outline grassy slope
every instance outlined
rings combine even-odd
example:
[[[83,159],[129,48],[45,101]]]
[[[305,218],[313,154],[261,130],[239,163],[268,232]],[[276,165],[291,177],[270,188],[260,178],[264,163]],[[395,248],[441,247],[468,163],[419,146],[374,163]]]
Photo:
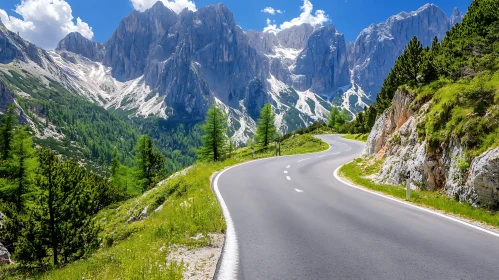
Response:
[[[417,190],[419,191],[411,191],[411,202],[423,206],[444,211],[445,213],[454,214],[465,218],[474,220],[497,227],[499,227],[499,214],[484,209],[477,209],[466,203],[461,203],[455,200],[449,199],[445,193],[425,191]],[[348,179],[354,183],[363,187],[387,194],[400,199],[406,199],[406,188],[401,186],[397,187],[388,185],[377,184],[365,177],[367,176],[378,173],[383,161],[370,165],[360,159],[356,160],[343,166],[340,170],[340,175]]]
[[[463,79],[456,82],[443,79],[434,82],[418,90],[416,99],[412,106],[418,107],[430,99],[430,108],[426,115],[425,121],[418,125],[418,134],[429,141],[430,148],[438,147],[443,142],[451,138],[458,139],[464,147],[468,147],[469,156],[474,157],[488,150],[499,146],[499,72],[484,71],[473,79]]]
[[[343,138],[347,139],[360,141],[363,142],[367,142],[367,141],[369,134],[346,134],[348,135],[344,135]]]
[[[205,237],[209,233],[223,233],[225,229],[225,222],[220,208],[210,187],[210,176],[215,172],[235,164],[251,160],[251,148],[244,148],[234,152],[232,159],[217,163],[197,163],[183,175],[176,176],[160,186],[142,196],[134,198],[119,205],[112,206],[100,212],[96,217],[103,229],[101,235],[103,247],[88,258],[78,261],[60,269],[49,271],[36,277],[44,279],[182,279],[182,265],[177,263],[167,264],[166,259],[169,246],[176,244],[192,246],[207,246],[210,242],[209,238],[202,238],[197,241],[191,238],[201,232]],[[320,140],[306,134],[292,137],[283,142],[281,147],[282,155],[289,155],[322,151],[327,149],[328,145]],[[127,224],[126,222],[131,216],[138,217],[147,205],[146,211],[150,217],[144,220]],[[274,150],[264,151],[256,149],[255,158],[272,157]],[[163,204],[163,210],[153,211]]]

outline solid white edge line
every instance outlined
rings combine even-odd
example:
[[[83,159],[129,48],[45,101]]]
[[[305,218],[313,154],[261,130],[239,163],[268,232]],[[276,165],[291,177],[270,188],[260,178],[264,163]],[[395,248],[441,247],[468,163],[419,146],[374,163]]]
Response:
[[[213,187],[219,203],[222,209],[223,214],[226,221],[227,229],[225,237],[224,245],[222,250],[221,261],[215,273],[216,279],[223,280],[230,280],[237,279],[239,258],[238,246],[238,242],[234,224],[227,206],[223,198],[219,189],[218,182],[219,178],[226,172],[234,168],[247,164],[262,160],[267,160],[274,159],[272,156],[271,158],[267,158],[250,161],[242,163],[226,168],[217,174],[213,182]],[[288,155],[286,156],[282,156],[279,158],[299,156],[300,155]],[[325,152],[331,150],[332,146],[326,142],[329,147]],[[306,154],[314,154],[315,152]],[[287,168],[291,167],[290,164]]]
[[[483,232],[487,233],[496,237],[499,237],[499,233],[494,232],[486,229],[466,222],[459,219],[454,218],[438,212],[422,207],[403,201],[381,194],[361,187],[352,184],[343,180],[338,174],[340,169],[343,165],[339,167],[334,171],[334,177],[339,181],[346,185],[359,190],[381,197],[413,208],[432,214],[463,225],[470,227]]]
[[[224,199],[221,194],[219,189],[218,182],[219,178],[223,173],[239,165],[234,166],[224,170],[218,174],[215,178],[214,183],[214,189],[217,197],[222,209],[223,214],[225,218],[227,227],[226,232],[224,245],[222,255],[221,263],[217,272],[217,279],[222,280],[228,280],[237,279],[237,272],[239,259],[238,250],[238,242],[234,224],[227,206]]]

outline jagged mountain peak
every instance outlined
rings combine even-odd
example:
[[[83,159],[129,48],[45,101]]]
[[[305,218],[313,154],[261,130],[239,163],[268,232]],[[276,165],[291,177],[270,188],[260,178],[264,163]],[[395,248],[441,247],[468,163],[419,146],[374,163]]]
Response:
[[[62,39],[58,44],[55,51],[66,51],[78,54],[89,59],[93,61],[101,61],[104,57],[105,47],[101,44],[93,41],[85,37],[77,32],[71,32]]]

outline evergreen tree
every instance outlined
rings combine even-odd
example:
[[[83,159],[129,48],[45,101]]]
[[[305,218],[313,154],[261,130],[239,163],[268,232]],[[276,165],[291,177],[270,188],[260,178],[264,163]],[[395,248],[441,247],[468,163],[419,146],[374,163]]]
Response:
[[[420,72],[422,68],[422,63],[423,47],[420,41],[414,36],[409,43],[409,45],[405,48],[404,52],[400,58],[401,62],[400,72],[399,73],[401,80],[402,80],[413,85],[417,85]]]
[[[151,138],[147,136],[142,136],[139,140],[136,149],[136,158],[138,170],[138,179],[141,184],[143,193],[150,187],[159,182],[159,181],[164,174],[165,162],[165,158],[158,152],[154,146]]]
[[[4,160],[8,159],[12,141],[14,129],[17,124],[17,118],[15,114],[15,109],[16,109],[15,105],[11,104],[8,108],[7,112],[3,117],[2,115],[0,130],[0,137],[1,135],[0,143],[2,151],[1,152],[1,158]]]
[[[338,122],[340,113],[337,107],[335,106],[333,106],[330,112],[328,120],[328,124],[330,128],[336,128],[336,126]]]
[[[11,144],[11,150],[9,153],[9,157],[5,164],[7,172],[9,173],[9,177],[11,181],[11,187],[15,195],[16,208],[18,213],[21,213],[24,205],[23,198],[29,191],[30,185],[38,162],[35,156],[35,150],[33,147],[32,137],[28,134],[27,127],[22,126],[14,131],[13,138]]]
[[[267,148],[276,134],[277,130],[275,124],[275,115],[272,111],[271,105],[267,103],[263,107],[260,113],[260,117],[258,121],[256,132],[256,138],[258,142],[263,148]]]
[[[112,157],[111,160],[111,177],[115,177],[121,165],[119,152],[117,148],[115,147],[113,151]]]
[[[217,161],[222,160],[225,149],[226,151],[227,141],[227,118],[221,108],[214,103],[208,110],[206,118],[205,123],[202,128],[204,132],[202,139],[202,145],[198,152],[198,158],[201,160],[210,160]]]

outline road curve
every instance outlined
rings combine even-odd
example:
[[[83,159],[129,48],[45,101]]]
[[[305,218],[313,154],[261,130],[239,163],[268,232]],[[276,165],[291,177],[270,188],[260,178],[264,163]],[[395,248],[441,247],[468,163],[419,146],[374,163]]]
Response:
[[[218,278],[226,278],[250,280],[257,279],[499,279],[499,238],[476,229],[382,197],[350,187],[335,179],[333,174],[336,168],[358,156],[363,148],[363,143],[343,139],[335,135],[319,136],[331,145],[331,149],[325,152],[314,154],[274,158],[247,163],[227,170],[216,179],[216,189],[225,209],[225,215],[229,214],[233,237],[230,245],[225,247],[220,266],[225,268],[224,276],[218,273]]]

